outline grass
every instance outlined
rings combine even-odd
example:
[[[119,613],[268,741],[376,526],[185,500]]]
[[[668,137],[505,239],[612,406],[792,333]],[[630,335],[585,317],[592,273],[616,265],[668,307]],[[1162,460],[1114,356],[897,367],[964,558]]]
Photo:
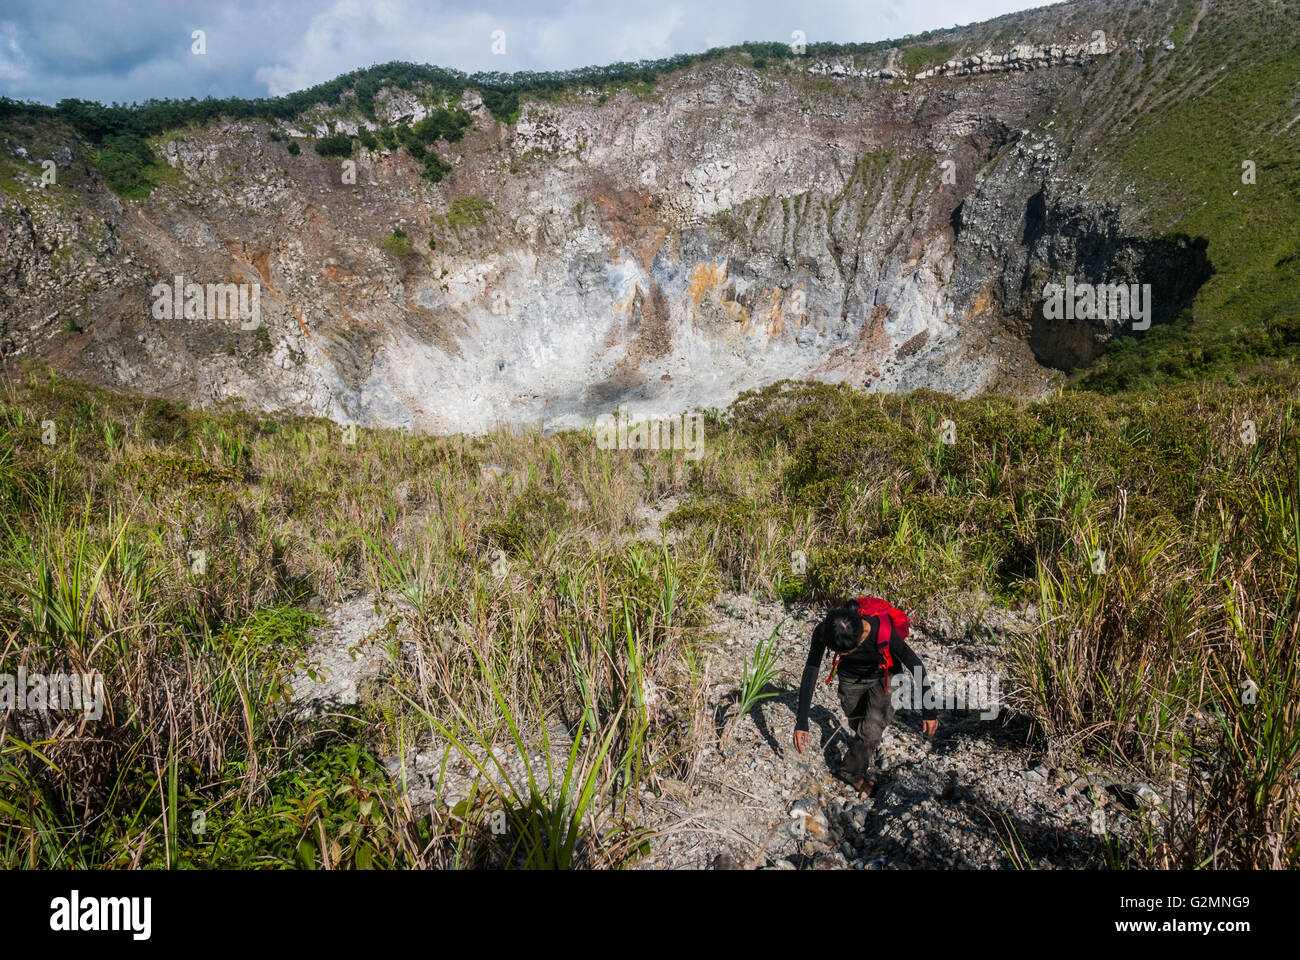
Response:
[[[454,809],[414,810],[376,761],[440,722],[468,746],[504,737],[499,706],[506,704],[519,737],[545,737],[556,720],[598,730],[609,750],[574,754],[568,794],[522,793],[511,809],[531,825],[541,803],[582,801],[567,854],[524,856],[524,864],[603,863],[631,856],[635,843],[589,845],[587,817],[657,776],[657,763],[681,762],[690,724],[655,707],[688,698],[689,673],[676,665],[713,583],[702,560],[650,548],[620,550],[615,532],[630,529],[646,475],[588,457],[588,444],[505,435],[478,442],[365,431],[351,448],[331,423],[185,411],[160,402],[125,399],[40,376],[13,384],[0,410],[0,491],[9,528],[0,543],[0,672],[74,667],[103,674],[109,702],[103,727],[72,725],[60,715],[6,717],[3,731],[5,806],[0,809],[0,856],[10,866],[436,866],[514,863],[506,842]],[[400,637],[414,657],[400,660],[387,691],[340,729],[305,726],[284,706],[313,621],[303,608],[312,592],[336,598],[357,586],[373,588],[399,609]],[[514,503],[540,494],[550,498],[552,529],[513,538],[522,521]],[[497,482],[481,465],[506,460],[525,486]],[[490,569],[495,542],[509,546],[509,576],[502,582]],[[40,444],[43,419],[58,423],[59,444]],[[206,554],[206,572],[194,574],[189,559],[196,548]],[[185,829],[198,810],[209,827],[201,836]],[[666,457],[650,470],[660,483],[672,473]],[[625,837],[637,835],[631,814],[619,809]]]
[[[911,45],[902,48],[901,57],[906,73],[910,77],[923,70],[943,63],[952,58],[960,45],[954,42],[933,44]]]
[[[395,227],[391,235],[382,240],[383,248],[399,259],[408,256],[411,251],[406,233],[399,227]]]
[[[1198,4],[1182,2],[1167,34],[1178,48],[1156,64],[1146,54],[1114,53],[1097,85],[1108,85],[1113,105],[1103,116],[1110,132],[1088,162],[1097,181],[1119,190],[1130,181],[1140,187],[1145,225],[1153,235],[1180,233],[1208,240],[1207,255],[1216,269],[1180,322],[1119,343],[1102,369],[1092,372],[1084,383],[1097,390],[1125,390],[1211,375],[1228,366],[1246,367],[1295,356],[1287,331],[1300,311],[1300,254],[1293,225],[1300,214],[1300,128],[1289,123],[1295,115],[1293,83],[1299,7],[1294,2],[1271,4],[1235,2],[1210,4],[1191,42],[1184,41]],[[1247,160],[1254,167],[1252,179],[1242,166]],[[1127,78],[1135,78],[1131,90],[1122,88]]]
[[[746,656],[742,669],[741,686],[737,696],[736,721],[747,715],[763,700],[779,696],[779,692],[767,689],[771,683],[781,672],[777,664],[781,652],[777,645],[777,635],[780,629],[779,624],[767,640],[759,643],[752,657]]]
[[[696,462],[659,452],[598,450],[590,432],[437,437],[367,429],[349,446],[328,421],[198,410],[105,393],[32,370],[7,382],[0,398],[0,673],[93,671],[103,675],[108,704],[98,724],[59,714],[5,714],[0,731],[0,862],[11,867],[622,867],[655,849],[639,800],[663,778],[682,779],[718,735],[707,702],[705,603],[721,588],[815,604],[873,589],[924,619],[978,594],[1004,606],[1036,605],[1042,626],[1010,647],[1011,710],[1032,719],[1048,752],[1132,770],[1158,792],[1163,812],[1145,831],[1107,834],[1097,862],[1125,866],[1291,866],[1297,858],[1297,575],[1300,565],[1293,385],[1191,385],[1113,396],[1071,391],[1037,404],[926,393],[883,397],[820,384],[782,384],[751,393],[707,421],[708,454]],[[339,600],[363,588],[389,611],[385,681],[359,705],[325,721],[298,720],[287,704],[316,620],[307,599]],[[418,804],[377,760],[419,749],[462,760],[477,774],[474,790]],[[744,663],[740,716],[772,693],[777,634]],[[671,544],[628,540],[643,502],[679,499],[665,525],[680,534]],[[42,420],[56,422],[58,443],[41,444]],[[953,420],[956,443],[935,440],[941,421]],[[1242,443],[1244,420],[1255,423],[1254,444]],[[526,769],[501,758],[537,755]]]
[[[474,194],[455,197],[447,214],[433,217],[433,223],[453,233],[459,238],[463,232],[485,226],[489,221],[494,209],[492,203],[485,198]]]
[[[583,684],[587,698],[570,738],[569,750],[561,755],[563,770],[555,769],[550,734],[543,728],[540,754],[545,764],[545,781],[532,762],[524,762],[522,779],[502,762],[494,748],[495,732],[472,723],[464,712],[457,710],[457,718],[474,739],[469,743],[441,723],[435,714],[413,702],[435,733],[443,737],[478,770],[484,789],[459,802],[452,812],[461,817],[470,816],[480,795],[503,815],[499,828],[492,831],[504,839],[498,865],[511,865],[529,869],[568,869],[580,864],[599,864],[604,850],[580,848],[579,843],[625,845],[637,835],[635,830],[626,833],[627,792],[639,781],[613,772],[634,763],[643,743],[634,731],[632,738],[619,738],[623,710],[616,712],[601,730],[587,728],[588,719],[595,717],[598,704],[592,696],[593,684]],[[517,756],[527,759],[533,751],[523,725],[502,694],[501,684],[487,661],[479,662]],[[621,758],[610,757],[616,740],[623,742]],[[615,858],[620,861],[627,859],[626,853]]]
[[[1216,271],[1180,320],[1118,343],[1077,388],[1035,403],[919,392],[898,398],[821,385],[778,384],[746,395],[708,422],[709,455],[689,464],[665,454],[598,451],[589,433],[434,438],[373,429],[346,446],[332,422],[209,411],[104,393],[31,369],[4,383],[0,404],[0,670],[102,674],[109,699],[101,722],[55,714],[0,714],[0,865],[7,867],[271,867],[626,866],[656,842],[639,821],[638,795],[684,773],[716,734],[702,706],[708,671],[704,606],[718,589],[818,604],[869,591],[887,596],[922,620],[966,601],[1036,608],[1040,627],[1010,647],[1011,703],[1053,755],[1125,768],[1154,787],[1159,815],[1140,836],[1106,833],[1098,862],[1116,866],[1289,868],[1300,851],[1297,805],[1300,506],[1292,359],[1300,342],[1300,177],[1294,116],[1295,2],[1215,2],[1189,40],[1196,4],[1154,5],[1132,29],[1179,44],[1172,54],[1118,50],[1080,74],[1077,99],[1060,101],[1054,137],[1104,131],[1082,179],[1116,197],[1130,181],[1151,232],[1205,238]],[[316,622],[308,601],[337,602],[359,588],[373,592],[390,615],[385,683],[371,699],[327,722],[297,720],[286,703]],[[754,226],[779,215],[783,244],[818,217],[873,197],[888,171],[905,186],[933,179],[931,169],[887,150],[864,157],[840,195],[816,205],[809,195],[753,204]],[[377,759],[435,743],[479,772],[475,791],[418,809]],[[94,137],[85,156],[121,195],[138,199],[176,172],[156,161],[143,134]],[[499,121],[517,119],[521,101],[586,86],[641,88],[664,70],[628,68],[610,83],[579,73],[553,90],[487,85],[484,99]],[[445,110],[424,126],[382,130],[388,148],[405,147],[434,181],[451,169],[430,146],[459,139],[464,123]],[[6,107],[6,129],[40,158],[69,137],[63,121]],[[743,664],[739,717],[772,693],[776,634]],[[486,199],[469,193],[434,220],[439,239],[488,227],[496,213]],[[674,545],[628,542],[639,505],[671,496],[682,502],[667,521]],[[909,73],[985,42],[944,32],[900,48]],[[36,166],[0,156],[0,188],[21,200]],[[545,773],[499,763],[492,747],[542,755]],[[79,162],[40,202],[54,204],[85,185]],[[977,28],[1001,44],[1027,39],[1014,19]],[[380,241],[397,259],[412,253],[404,231]],[[778,43],[753,51],[776,69],[789,58]],[[345,135],[315,142],[322,155],[351,151]],[[1030,866],[1009,823],[1009,858]],[[941,422],[953,421],[956,443],[935,439]],[[40,442],[44,420],[57,423],[57,443]],[[854,53],[821,45],[810,56]]]

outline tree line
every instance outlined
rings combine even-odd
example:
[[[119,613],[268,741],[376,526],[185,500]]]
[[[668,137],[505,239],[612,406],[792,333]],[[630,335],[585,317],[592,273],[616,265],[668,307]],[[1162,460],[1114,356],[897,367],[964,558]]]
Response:
[[[560,71],[479,72],[471,74],[448,68],[404,62],[392,62],[353,71],[307,89],[272,98],[224,98],[150,99],[142,103],[105,105],[92,101],[71,98],[60,100],[54,107],[0,97],[0,121],[15,115],[58,116],[95,144],[112,135],[129,133],[145,137],[193,123],[204,123],[224,116],[233,119],[290,120],[316,105],[335,105],[350,92],[363,116],[375,120],[375,97],[382,88],[407,89],[423,84],[437,93],[456,95],[466,89],[476,90],[497,119],[508,123],[516,117],[520,95],[547,96],[578,87],[606,87],[639,83],[652,84],[662,75],[738,52],[766,61],[864,54],[903,44],[899,40],[868,43],[809,43],[800,55],[787,42],[752,42],[652,60],[625,62]],[[938,30],[907,38],[908,43],[919,42],[950,31]]]
[[[13,119],[55,118],[67,123],[96,148],[95,160],[112,188],[126,197],[148,192],[149,175],[156,162],[146,138],[191,124],[203,124],[223,117],[233,120],[291,120],[317,105],[335,106],[351,97],[362,116],[375,122],[376,97],[383,88],[406,90],[421,87],[454,99],[467,89],[476,91],[497,121],[511,124],[518,119],[521,96],[549,98],[575,88],[605,88],[656,82],[662,75],[739,52],[749,55],[755,67],[764,68],[774,61],[870,53],[902,44],[901,40],[866,43],[809,43],[800,55],[787,42],[752,42],[663,58],[558,71],[480,72],[469,74],[449,68],[405,62],[392,62],[353,71],[307,89],[272,98],[152,98],[141,103],[102,103],[66,97],[53,106],[0,97],[0,123]],[[455,141],[468,120],[463,111],[443,110],[413,128],[399,128],[383,138],[395,149],[399,141],[417,160],[426,159],[426,175],[435,180],[446,174],[445,164],[425,147],[440,138]],[[351,140],[334,133],[317,144],[317,152],[327,156],[351,153]],[[950,31],[940,30],[909,37],[906,42],[919,42]],[[375,135],[368,133],[360,139],[368,147]]]

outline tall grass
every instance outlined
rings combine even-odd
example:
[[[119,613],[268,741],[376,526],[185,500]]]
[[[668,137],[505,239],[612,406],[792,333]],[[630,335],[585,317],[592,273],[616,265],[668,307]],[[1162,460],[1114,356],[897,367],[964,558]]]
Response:
[[[777,665],[781,654],[777,640],[783,621],[772,632],[766,641],[759,642],[752,656],[746,654],[741,673],[741,685],[737,693],[734,723],[738,723],[754,709],[763,700],[779,696],[779,692],[769,689],[770,684],[778,677],[781,671]]]
[[[1013,708],[1031,717],[1052,752],[1129,769],[1160,795],[1148,835],[1108,840],[1107,862],[1171,866],[1292,866],[1296,859],[1296,583],[1300,544],[1289,388],[1203,386],[1111,398],[1069,392],[1037,404],[916,394],[872,397],[824,385],[780,385],[747,395],[710,423],[709,456],[687,463],[666,453],[599,451],[589,433],[436,438],[369,429],[351,446],[326,422],[188,411],[37,376],[8,382],[0,402],[0,497],[6,508],[0,552],[0,670],[98,671],[109,697],[99,724],[60,714],[6,714],[0,721],[0,862],[7,866],[623,866],[651,844],[639,799],[662,778],[688,779],[717,733],[702,690],[708,679],[705,604],[720,587],[817,604],[870,590],[906,606],[920,618],[994,603],[1037,607],[1042,626],[1009,648]],[[389,616],[384,687],[344,718],[300,722],[286,706],[316,620],[304,610],[313,594],[326,604],[361,589],[374,593]],[[376,761],[434,745],[479,770],[475,790],[424,807]],[[632,541],[639,505],[674,497],[673,543]],[[745,666],[742,698],[757,703],[773,679],[775,634]],[[506,775],[500,751],[538,755],[545,770]],[[1258,443],[1243,447],[1237,428],[1246,416],[1258,425]],[[59,444],[39,442],[44,418],[59,423]],[[951,419],[957,443],[936,442],[935,425]],[[509,829],[493,832],[494,811],[504,811]]]

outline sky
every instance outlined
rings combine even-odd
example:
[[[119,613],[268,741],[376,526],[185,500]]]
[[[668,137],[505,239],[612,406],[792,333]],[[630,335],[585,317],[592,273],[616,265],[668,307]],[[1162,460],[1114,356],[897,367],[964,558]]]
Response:
[[[398,59],[474,71],[558,70],[690,53],[751,40],[790,41],[794,31],[802,30],[807,42],[868,42],[979,21],[1044,4],[1044,0],[759,0],[696,0],[692,2],[628,3],[617,0],[247,0],[201,3],[161,0],[120,3],[113,0],[0,0],[0,95],[52,104],[65,96],[111,103],[170,97],[274,96],[301,89],[361,67]],[[195,31],[202,31],[203,53],[196,52]]]

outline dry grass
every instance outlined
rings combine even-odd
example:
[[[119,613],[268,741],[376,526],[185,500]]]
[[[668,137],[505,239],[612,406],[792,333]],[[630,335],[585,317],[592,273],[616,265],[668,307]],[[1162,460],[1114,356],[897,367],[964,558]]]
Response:
[[[438,438],[364,429],[350,446],[332,423],[185,411],[33,375],[9,382],[0,405],[0,493],[7,525],[0,560],[1,671],[99,671],[109,704],[99,724],[29,711],[0,719],[0,862],[15,866],[617,866],[646,849],[637,797],[665,775],[691,783],[715,734],[707,710],[703,607],[719,586],[817,602],[867,590],[893,596],[922,618],[981,591],[1000,604],[1038,603],[1043,625],[1010,662],[1016,709],[1033,718],[1048,748],[1129,766],[1157,788],[1161,803],[1146,835],[1126,838],[1115,862],[1156,866],[1293,866],[1297,855],[1296,580],[1300,542],[1289,397],[1283,388],[1199,388],[1111,399],[1071,393],[1036,406],[917,393],[905,398],[870,397],[823,386],[777,387],[740,399],[723,420],[711,419],[705,458],[598,450],[590,434],[495,433],[484,438]],[[325,722],[297,722],[283,706],[312,624],[307,599],[338,600],[358,588],[378,592],[391,611],[386,685],[360,708]],[[435,743],[484,766],[475,795],[430,809],[416,808],[374,760]],[[631,540],[639,506],[671,497],[681,503],[668,522],[681,536],[671,545]],[[491,748],[504,746],[553,758],[544,778],[499,777]],[[1233,442],[1245,417],[1259,425],[1254,447]],[[41,420],[55,420],[59,441],[41,444]],[[935,430],[951,418],[958,442],[944,445]],[[197,810],[213,825],[202,835],[186,829]],[[509,815],[504,835],[489,829],[496,810]]]

